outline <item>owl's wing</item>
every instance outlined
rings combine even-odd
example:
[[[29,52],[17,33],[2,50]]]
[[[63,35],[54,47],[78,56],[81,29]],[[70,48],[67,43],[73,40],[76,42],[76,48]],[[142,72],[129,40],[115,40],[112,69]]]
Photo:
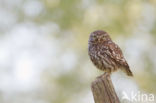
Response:
[[[126,61],[120,48],[118,45],[112,42],[109,43],[105,45],[108,47],[107,50],[103,51],[107,54],[106,55],[113,59],[116,63],[127,68],[129,68],[129,65],[127,63],[127,61]]]

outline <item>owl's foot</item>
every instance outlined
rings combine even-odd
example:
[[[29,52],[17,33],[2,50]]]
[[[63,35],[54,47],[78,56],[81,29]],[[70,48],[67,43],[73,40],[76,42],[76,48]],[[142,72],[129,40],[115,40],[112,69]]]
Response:
[[[107,72],[104,72],[103,74],[97,77],[98,78],[106,77],[107,76],[111,74]]]

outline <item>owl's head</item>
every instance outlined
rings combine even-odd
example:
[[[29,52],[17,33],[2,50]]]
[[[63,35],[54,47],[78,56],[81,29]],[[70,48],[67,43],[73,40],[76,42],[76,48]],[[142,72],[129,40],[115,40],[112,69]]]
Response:
[[[111,40],[111,39],[107,32],[100,30],[96,30],[98,31],[95,31],[90,34],[89,43],[95,43],[93,44],[99,43],[103,43],[103,42]]]

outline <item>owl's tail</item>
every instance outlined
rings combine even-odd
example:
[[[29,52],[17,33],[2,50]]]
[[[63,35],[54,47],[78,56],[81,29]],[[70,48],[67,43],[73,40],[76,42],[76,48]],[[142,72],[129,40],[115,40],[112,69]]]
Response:
[[[128,76],[133,76],[133,74],[130,69],[131,68],[126,68],[126,72]]]
[[[129,66],[127,66],[122,69],[125,73],[126,72],[127,75],[129,76],[133,76],[133,74],[130,69]]]

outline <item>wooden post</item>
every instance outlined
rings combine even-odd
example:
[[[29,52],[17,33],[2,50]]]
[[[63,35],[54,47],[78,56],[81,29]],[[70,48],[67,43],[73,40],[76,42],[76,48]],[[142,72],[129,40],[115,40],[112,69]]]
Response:
[[[96,78],[96,80],[92,82],[91,87],[94,98],[95,103],[120,103],[119,98],[117,96],[112,83],[110,76],[110,74],[106,73],[104,73],[104,74]]]

